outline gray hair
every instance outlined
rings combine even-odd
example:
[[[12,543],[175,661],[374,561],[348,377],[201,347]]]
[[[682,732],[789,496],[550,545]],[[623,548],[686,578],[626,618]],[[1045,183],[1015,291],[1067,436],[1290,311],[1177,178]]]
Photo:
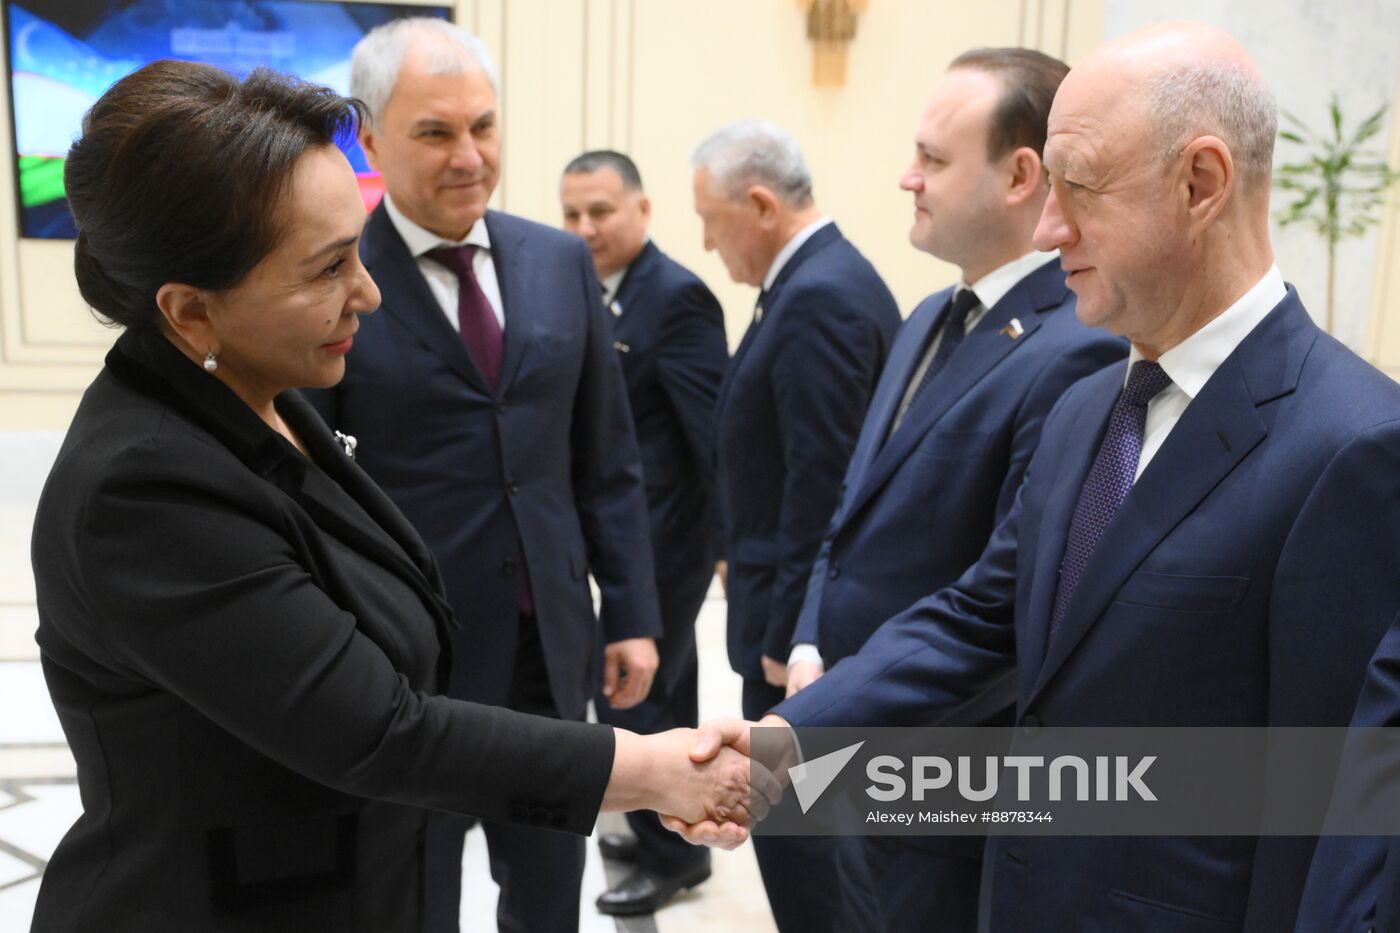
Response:
[[[726,198],[738,198],[749,185],[758,184],[770,189],[789,205],[803,208],[812,200],[812,180],[800,150],[790,135],[776,124],[766,120],[749,119],[732,122],[710,134],[695,147],[690,157],[693,168],[706,170],[717,193]]]
[[[1216,135],[1227,144],[1241,179],[1247,187],[1268,189],[1271,177],[1273,152],[1278,129],[1278,109],[1274,95],[1256,72],[1232,62],[1216,62],[1168,69],[1150,78],[1147,99],[1148,113],[1156,125],[1161,159],[1170,162],[1179,154],[1183,145],[1200,135]]]
[[[433,75],[456,75],[478,70],[484,74],[495,92],[498,87],[497,72],[485,46],[478,38],[446,20],[429,17],[409,17],[394,20],[377,27],[363,37],[354,47],[351,63],[351,94],[365,103],[372,123],[377,125],[398,78],[406,52],[420,40],[429,40],[423,44],[429,73]]]

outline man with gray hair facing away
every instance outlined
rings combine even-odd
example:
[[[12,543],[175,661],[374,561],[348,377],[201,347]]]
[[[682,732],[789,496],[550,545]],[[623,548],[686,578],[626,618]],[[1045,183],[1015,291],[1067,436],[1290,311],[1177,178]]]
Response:
[[[647,695],[656,666],[660,624],[640,463],[620,365],[590,252],[576,236],[486,208],[500,169],[500,134],[494,70],[480,41],[440,19],[397,20],[371,32],[353,52],[351,89],[370,109],[360,138],[370,162],[384,177],[386,196],[367,222],[359,251],[382,293],[381,311],[362,319],[343,382],[313,399],[329,424],[358,439],[357,459],[416,527],[435,555],[460,626],[450,633],[452,666],[448,696],[579,721],[600,685],[614,707],[634,706]],[[510,823],[484,823],[492,874],[502,888],[497,913],[501,931],[572,933],[577,929],[585,840],[553,831],[556,801],[544,797],[521,806]],[[457,933],[465,818],[435,813],[428,822],[423,929],[429,933]],[[588,578],[591,571],[602,593],[601,628],[594,616]]]
[[[747,120],[725,126],[701,142],[693,152],[695,208],[704,225],[704,247],[718,251],[733,280],[761,288],[753,318],[721,387],[717,413],[717,493],[727,569],[729,661],[743,679],[743,712],[755,720],[785,697],[786,660],[814,558],[837,501],[841,480],[900,319],[895,300],[872,266],[815,205],[811,178],[797,145],[784,130],[767,121]],[[758,837],[753,841],[777,927],[785,933],[837,930],[835,860],[830,838]]]

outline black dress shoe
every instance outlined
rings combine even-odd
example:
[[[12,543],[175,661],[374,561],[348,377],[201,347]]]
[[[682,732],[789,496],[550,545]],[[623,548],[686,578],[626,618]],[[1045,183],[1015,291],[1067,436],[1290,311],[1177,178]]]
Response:
[[[601,855],[606,859],[619,862],[630,863],[635,862],[639,846],[638,839],[634,836],[617,833],[603,833],[598,840],[598,847]]]
[[[667,876],[643,869],[635,871],[615,887],[607,891],[598,898],[596,904],[600,914],[622,916],[651,914],[667,904],[678,891],[696,887],[710,877],[711,872],[708,860],[704,863]]]

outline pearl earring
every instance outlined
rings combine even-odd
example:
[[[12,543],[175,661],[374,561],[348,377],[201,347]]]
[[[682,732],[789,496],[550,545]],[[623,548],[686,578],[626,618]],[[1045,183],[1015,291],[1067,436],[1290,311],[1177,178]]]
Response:
[[[214,372],[218,367],[218,362],[211,349],[205,353],[206,355],[203,362],[204,369],[208,372]]]

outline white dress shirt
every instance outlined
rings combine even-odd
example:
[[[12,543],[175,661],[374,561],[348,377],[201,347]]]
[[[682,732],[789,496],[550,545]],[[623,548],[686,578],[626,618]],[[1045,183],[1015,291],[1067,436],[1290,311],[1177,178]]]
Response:
[[[1187,407],[1223,362],[1264,318],[1286,295],[1286,286],[1277,265],[1273,265],[1260,280],[1236,302],[1215,318],[1177,345],[1163,353],[1157,361],[1173,382],[1148,404],[1143,444],[1134,478],[1135,482],[1159,450]],[[1135,347],[1129,353],[1129,368],[1143,357]]]
[[[802,229],[787,241],[775,257],[763,281],[762,286],[763,292],[771,289],[783,268],[792,257],[811,236],[827,225],[832,223],[833,219],[829,216],[823,216]]]
[[[978,297],[979,305],[970,310],[964,322],[963,335],[969,334],[993,307],[1025,277],[1059,256],[1058,249],[1048,252],[1033,251],[1007,263],[984,276],[975,283],[960,282],[954,292],[954,299],[962,290],[971,289]],[[890,428],[891,435],[902,421],[924,376],[943,340],[943,328],[940,327],[912,375]]]
[[[603,304],[611,310],[614,315],[620,315],[622,310],[620,305],[615,304],[616,294],[630,266],[623,267],[601,280]]]
[[[424,254],[440,247],[478,246],[472,260],[473,273],[499,324],[504,329],[503,304],[494,264],[491,257],[491,245],[484,220],[478,220],[461,241],[448,241],[407,218],[396,206],[387,192],[384,199],[388,216],[404,242],[453,329],[460,332],[458,309],[460,282],[456,274],[440,263],[428,258]]]

